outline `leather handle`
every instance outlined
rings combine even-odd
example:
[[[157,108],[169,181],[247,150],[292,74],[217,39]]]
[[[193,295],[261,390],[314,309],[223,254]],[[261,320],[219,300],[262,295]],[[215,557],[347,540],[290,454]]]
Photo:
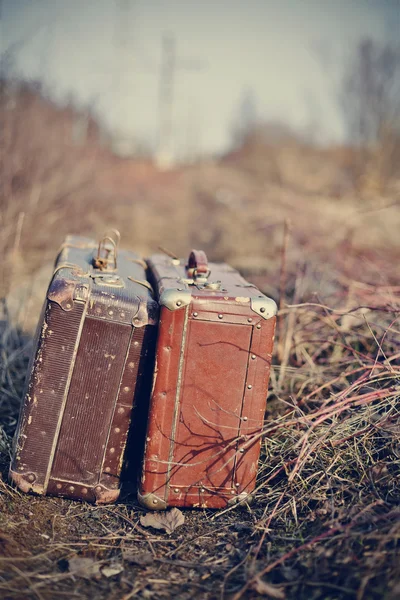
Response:
[[[208,266],[208,262],[207,257],[204,251],[198,250],[192,250],[189,256],[188,265],[187,263],[186,269],[188,270],[188,274],[191,275],[195,273],[199,275],[208,275],[209,271]]]

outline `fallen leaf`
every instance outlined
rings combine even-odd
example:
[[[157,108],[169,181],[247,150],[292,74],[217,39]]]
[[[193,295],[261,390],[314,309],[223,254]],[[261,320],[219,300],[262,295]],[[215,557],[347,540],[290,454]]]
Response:
[[[120,573],[124,570],[122,564],[118,563],[112,563],[109,565],[104,566],[101,570],[102,575],[108,578],[110,578]]]
[[[123,559],[127,561],[128,563],[132,563],[143,567],[147,566],[153,563],[154,561],[153,555],[149,552],[138,552],[132,548],[127,548],[123,550]]]
[[[382,462],[378,463],[376,463],[370,470],[371,475],[372,479],[375,484],[381,483],[383,480],[389,476],[389,473],[388,468],[386,464]]]
[[[99,563],[92,558],[88,557],[82,557],[76,556],[68,560],[68,569],[71,574],[75,576],[83,577],[88,578],[98,578],[101,576],[100,567]]]
[[[280,600],[284,600],[286,596],[284,591],[282,588],[266,582],[259,578],[257,578],[252,587],[257,592],[261,595],[266,596],[273,599]]]
[[[165,530],[168,534],[172,533],[176,528],[184,523],[184,515],[180,510],[176,508],[172,508],[171,510],[164,512],[149,512],[143,516],[140,517],[140,522],[142,526],[147,527],[152,527],[156,529],[161,529]]]

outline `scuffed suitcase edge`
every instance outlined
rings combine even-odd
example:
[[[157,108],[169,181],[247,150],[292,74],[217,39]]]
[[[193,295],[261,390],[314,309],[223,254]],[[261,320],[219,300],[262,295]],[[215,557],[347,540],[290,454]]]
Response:
[[[74,487],[76,494],[66,490],[64,494],[62,490],[56,493],[50,494],[76,500],[93,502],[97,505],[110,504],[116,502],[120,495],[120,489],[108,489],[103,485],[99,484],[90,487],[74,482],[64,482],[68,485]],[[31,492],[38,495],[47,495],[42,485],[35,485],[34,481],[29,481],[29,477],[34,477],[34,474],[28,473],[23,474],[10,470],[9,475],[10,481],[20,490],[25,493]],[[86,494],[78,493],[82,489],[86,489]]]
[[[169,498],[167,501],[162,499],[154,493],[142,493],[138,490],[137,497],[139,504],[148,510],[155,511],[161,511],[173,507],[192,509],[205,509],[209,508],[216,509],[221,509],[235,505],[245,506],[254,503],[254,496],[250,493],[244,492],[234,497],[229,497],[227,493],[225,495],[217,494],[204,494],[201,498],[195,493],[187,495],[184,497]],[[214,503],[210,506],[210,501]]]
[[[91,501],[95,500],[96,505],[115,503],[119,497],[121,489],[111,490],[97,484],[94,488],[89,488],[87,501]],[[179,502],[169,504],[160,498],[156,494],[150,493],[142,494],[138,492],[137,497],[140,505],[149,510],[155,511],[166,510],[168,506],[179,506],[184,507],[185,505]],[[11,480],[15,486],[25,493],[32,492],[39,495],[44,495],[44,491],[43,486],[38,487],[26,480],[29,476],[29,474],[20,475],[14,471],[10,471],[9,475]],[[221,503],[225,505],[238,505],[249,504],[253,502],[253,496],[250,494],[244,494],[240,496],[233,498]],[[56,495],[63,497],[71,498],[71,493],[62,494],[62,492]],[[85,498],[80,495],[76,495],[73,499],[85,501]],[[197,506],[199,508],[207,507],[207,501]],[[194,502],[191,507],[196,508]]]

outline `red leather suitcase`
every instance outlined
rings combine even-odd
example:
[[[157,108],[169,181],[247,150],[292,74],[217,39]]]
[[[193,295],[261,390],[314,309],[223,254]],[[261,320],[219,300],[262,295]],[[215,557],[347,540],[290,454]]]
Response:
[[[134,252],[118,251],[114,235],[103,240],[99,246],[91,239],[69,236],[58,256],[39,325],[25,395],[15,438],[10,477],[21,490],[104,503],[115,501],[119,494],[122,463],[133,404],[151,376],[151,353],[159,310],[146,281],[145,264]]]
[[[276,304],[241,277],[237,271],[225,264],[208,264],[204,252],[193,251],[186,267],[184,262],[161,255],[152,256],[148,261],[149,269],[159,296],[160,318],[155,368],[141,483],[139,487],[139,502],[149,509],[158,510],[171,506],[184,506],[218,508],[247,498],[255,486],[260,447],[260,432],[263,425],[275,327]]]

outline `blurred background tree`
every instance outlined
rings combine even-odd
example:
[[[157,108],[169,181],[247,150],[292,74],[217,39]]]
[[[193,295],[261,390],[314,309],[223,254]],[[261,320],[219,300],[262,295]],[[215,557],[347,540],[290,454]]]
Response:
[[[397,174],[400,157],[400,46],[392,43],[379,43],[371,39],[365,39],[360,42],[346,68],[340,93],[340,100],[347,132],[348,140],[356,149],[356,159],[354,163],[354,175],[360,190],[383,192]]]

